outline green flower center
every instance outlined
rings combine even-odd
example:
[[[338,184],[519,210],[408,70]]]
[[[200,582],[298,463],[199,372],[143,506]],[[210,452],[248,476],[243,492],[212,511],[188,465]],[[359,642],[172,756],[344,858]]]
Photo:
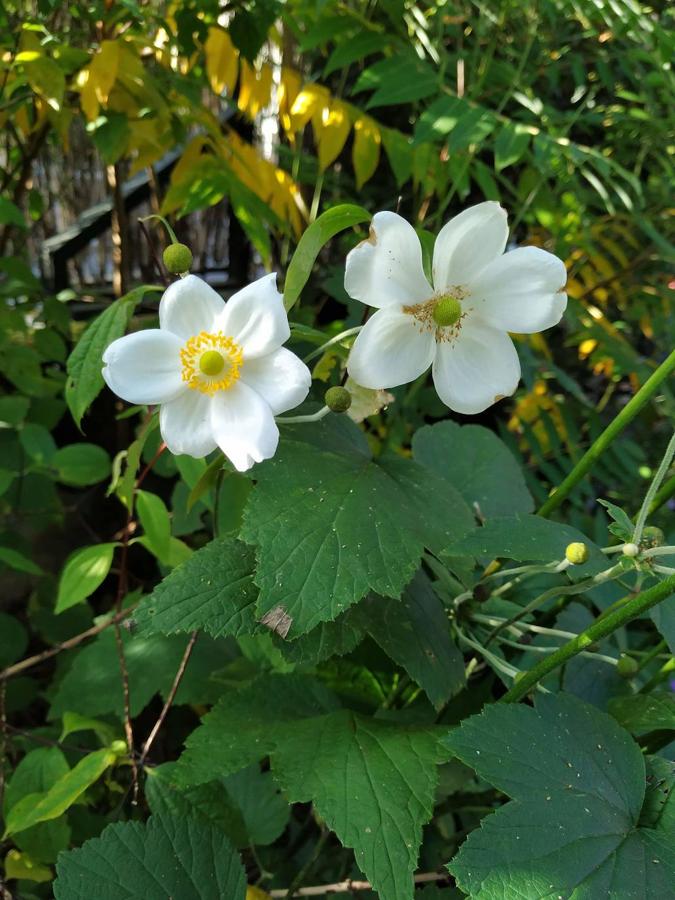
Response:
[[[223,355],[215,350],[209,350],[202,354],[199,360],[199,367],[202,373],[209,376],[216,376],[223,370],[225,362]]]
[[[462,314],[462,308],[459,300],[451,296],[443,296],[436,304],[432,313],[432,318],[437,325],[443,327],[453,326],[458,322]]]

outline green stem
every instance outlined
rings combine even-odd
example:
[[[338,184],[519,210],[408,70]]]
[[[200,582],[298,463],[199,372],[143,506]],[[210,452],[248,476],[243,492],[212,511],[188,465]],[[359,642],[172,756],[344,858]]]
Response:
[[[634,418],[653,395],[661,384],[675,371],[675,350],[673,350],[663,363],[656,369],[645,383],[596,440],[562,483],[540,508],[537,514],[547,516],[563,503],[576,485],[584,478],[604,452]]]
[[[637,671],[641,671],[651,662],[661,654],[663,650],[667,648],[666,640],[661,640],[648,652],[644,656],[639,662]]]
[[[641,593],[623,607],[595,622],[575,638],[564,645],[555,653],[544,659],[532,669],[524,674],[501,699],[507,702],[514,702],[520,700],[544,677],[564,664],[590,646],[611,634],[619,628],[641,615],[667,598],[675,591],[675,576],[670,576],[659,584]]]
[[[648,513],[652,514],[656,511],[675,495],[675,474],[663,484],[654,497]]]
[[[638,514],[632,538],[633,543],[639,545],[641,540],[644,528],[649,512],[651,505],[675,455],[675,431],[669,442],[663,457],[646,494]]]
[[[152,219],[156,219],[162,222],[168,233],[173,244],[179,243],[175,232],[165,217],[158,214],[151,214],[147,216],[139,218],[138,222],[145,222]]]

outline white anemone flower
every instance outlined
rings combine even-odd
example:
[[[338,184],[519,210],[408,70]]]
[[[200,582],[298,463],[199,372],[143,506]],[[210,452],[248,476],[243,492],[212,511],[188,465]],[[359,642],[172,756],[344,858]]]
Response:
[[[159,305],[159,329],[141,330],[114,341],[103,354],[103,377],[110,388],[123,399],[134,404],[160,405],[160,431],[170,452],[201,458],[219,447],[239,472],[248,470],[254,463],[273,457],[280,437],[274,416],[297,406],[307,396],[311,381],[310,371],[296,355],[281,346],[291,335],[275,273],[265,276],[234,294],[226,303],[207,283],[192,274],[175,282],[164,292]]]
[[[507,332],[535,333],[559,323],[567,305],[565,265],[554,255],[536,247],[523,247],[504,253],[508,238],[507,215],[497,202],[485,202],[469,208],[450,220],[438,234],[433,250],[432,286],[424,274],[420,241],[413,227],[395,212],[379,212],[373,217],[370,237],[348,253],[344,287],[350,296],[377,309],[357,336],[348,361],[349,375],[362,386],[374,389],[388,388],[411,382],[431,367],[438,397],[451,409],[462,414],[476,414],[515,391],[521,374],[517,352]]]

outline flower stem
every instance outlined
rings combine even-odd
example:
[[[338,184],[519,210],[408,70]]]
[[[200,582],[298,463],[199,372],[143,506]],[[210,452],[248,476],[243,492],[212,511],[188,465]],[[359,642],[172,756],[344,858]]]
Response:
[[[363,326],[359,325],[345,330],[332,338],[317,348],[305,357],[303,361],[306,364],[318,356],[319,356],[329,347],[341,341],[345,338],[358,333],[362,328]]]
[[[523,698],[541,679],[567,662],[591,645],[606,637],[669,597],[675,590],[675,574],[638,595],[615,612],[596,621],[576,637],[565,644],[556,652],[540,661],[536,666],[522,676],[519,680],[501,699],[507,702],[514,702]]]
[[[573,489],[588,473],[607,448],[623,430],[635,417],[660,386],[675,370],[675,349],[652,374],[645,383],[595,441],[561,484],[539,509],[538,515],[547,516],[564,502]]]
[[[313,414],[284,417],[275,417],[275,421],[280,424],[290,424],[309,423],[319,421],[332,411],[326,406],[325,406],[317,412]]]
[[[675,454],[675,431],[674,431],[660,464],[653,478],[649,488],[645,496],[639,512],[637,518],[632,538],[632,542],[639,546],[645,524],[653,501],[671,463]]]

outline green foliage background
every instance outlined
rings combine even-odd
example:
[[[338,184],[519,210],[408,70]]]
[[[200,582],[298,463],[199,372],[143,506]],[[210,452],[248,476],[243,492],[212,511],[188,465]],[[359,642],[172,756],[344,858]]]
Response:
[[[617,560],[600,549],[631,539],[639,510],[673,430],[672,378],[664,382],[552,516],[534,513],[672,350],[673,33],[672,9],[626,0],[439,2],[380,0],[113,3],[9,2],[0,9],[0,707],[3,889],[18,898],[261,898],[308,885],[367,880],[382,900],[527,897],[675,898],[674,703],[675,599],[653,557],[625,558],[607,581],[591,580]],[[307,412],[342,378],[350,341],[324,342],[361,322],[363,310],[343,290],[344,255],[365,235],[373,212],[394,208],[415,224],[426,250],[446,219],[471,203],[498,199],[509,211],[512,243],[541,245],[566,260],[570,302],[562,325],[544,334],[517,338],[524,378],[515,396],[472,420],[453,421],[425,376],[371,407],[360,424],[337,414],[316,425],[285,426],[278,456],[243,476],[223,468],[222,456],[204,461],[161,453],[156,417],[145,408],[126,408],[102,388],[100,354],[115,336],[155,324],[162,273],[138,253],[123,184],[150,173],[151,209],[161,210],[194,248],[229,216],[251,254],[248,277],[261,265],[284,276],[294,351],[312,361],[314,384]],[[69,262],[70,288],[54,290],[48,251],[63,208],[79,213],[63,185],[77,178],[103,186],[112,203],[111,284],[87,282],[81,256]],[[544,679],[534,705],[500,702],[517,677],[597,620],[662,584],[661,604],[588,647]],[[672,465],[647,519],[674,544]],[[589,545],[585,566],[554,572],[571,540]],[[294,620],[284,637],[272,627],[280,609]],[[155,177],[169,154],[175,162],[167,184]]]

